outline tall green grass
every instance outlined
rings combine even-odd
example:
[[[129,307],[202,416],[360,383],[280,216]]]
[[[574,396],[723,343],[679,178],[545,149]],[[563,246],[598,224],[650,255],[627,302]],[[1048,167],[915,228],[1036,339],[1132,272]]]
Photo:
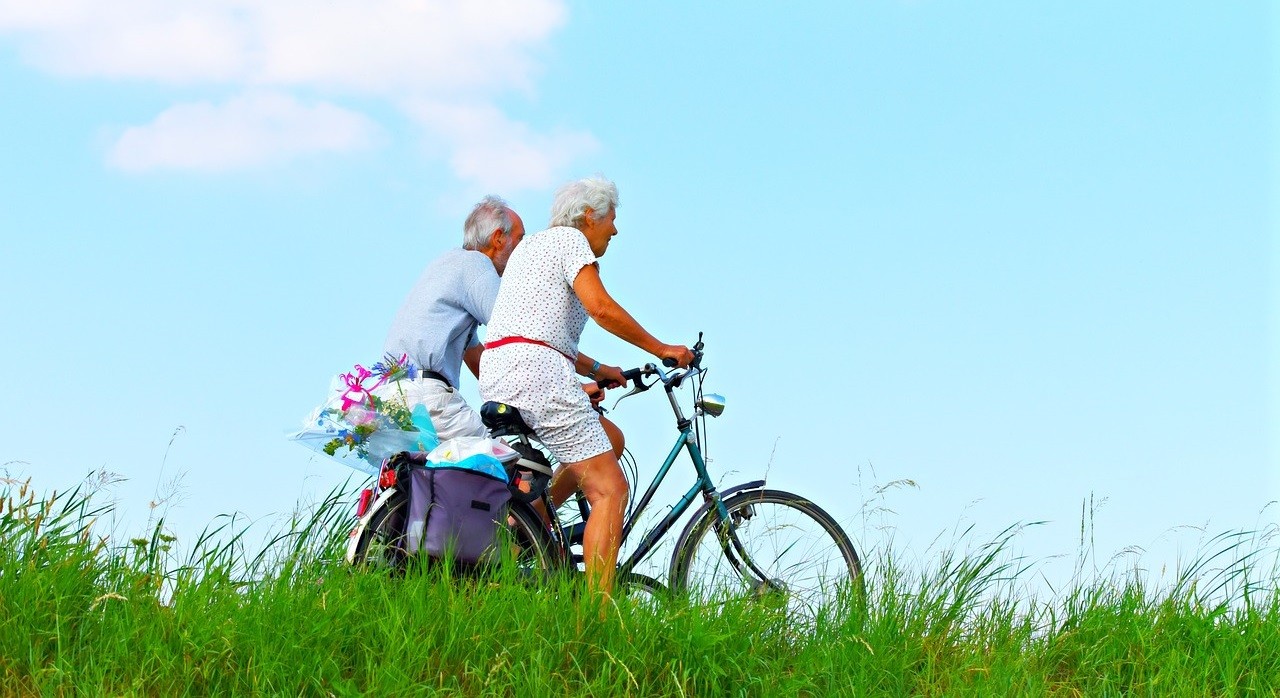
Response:
[[[246,526],[222,518],[179,553],[160,523],[141,538],[119,543],[96,535],[93,523],[111,512],[81,491],[43,497],[24,487],[0,493],[0,689],[2,695],[692,695],[1274,695],[1280,688],[1280,602],[1271,533],[1225,533],[1166,584],[1156,585],[1139,572],[1084,575],[1048,599],[1027,592],[1032,566],[1011,552],[1019,530],[1013,527],[990,541],[943,553],[919,569],[898,565],[890,550],[867,562],[869,595],[865,603],[832,610],[810,627],[796,627],[771,604],[745,601],[698,605],[682,599],[634,602],[623,597],[603,607],[584,598],[575,580],[536,583],[514,578],[462,579],[440,569],[398,577],[348,571],[338,561],[349,523],[349,507],[336,495],[293,521],[256,552],[244,546]]]

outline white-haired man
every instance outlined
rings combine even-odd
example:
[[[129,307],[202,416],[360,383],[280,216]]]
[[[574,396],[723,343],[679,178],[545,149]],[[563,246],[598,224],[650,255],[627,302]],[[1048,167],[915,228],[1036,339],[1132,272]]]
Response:
[[[532,235],[512,254],[493,311],[480,364],[480,390],[483,398],[513,405],[561,464],[552,483],[553,500],[561,501],[576,488],[582,490],[593,508],[582,541],[589,584],[598,591],[611,593],[629,487],[614,451],[620,439],[592,408],[592,400],[575,375],[586,376],[602,386],[626,386],[620,367],[604,365],[578,350],[578,341],[588,316],[608,331],[660,359],[673,358],[682,367],[694,359],[689,347],[662,343],[650,334],[603,288],[596,259],[604,255],[617,229],[615,224],[618,196],[615,184],[599,176],[572,182],[558,190],[551,211],[551,228]]]
[[[418,370],[415,380],[386,385],[376,391],[385,398],[391,390],[404,398],[410,408],[418,404],[425,405],[441,440],[462,436],[487,436],[488,432],[479,416],[457,392],[463,362],[477,376],[482,348],[477,336],[478,325],[487,325],[509,257],[525,235],[522,220],[501,197],[490,196],[477,203],[464,223],[463,248],[449,250],[432,261],[425,269],[394,318],[384,345],[384,352],[397,357],[405,354]]]

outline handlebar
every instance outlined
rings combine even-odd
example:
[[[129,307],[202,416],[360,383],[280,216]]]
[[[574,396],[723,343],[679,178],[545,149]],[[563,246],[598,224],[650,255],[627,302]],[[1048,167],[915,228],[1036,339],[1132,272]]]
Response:
[[[658,382],[662,382],[668,390],[680,387],[685,378],[701,373],[703,370],[700,365],[703,354],[704,344],[701,331],[696,342],[691,349],[694,355],[694,360],[685,369],[668,372],[653,363],[648,363],[641,367],[628,369],[621,372],[623,377],[634,386],[629,392],[619,398],[615,403],[615,409],[618,402],[632,395],[646,391]],[[677,364],[676,360],[671,358],[664,358],[661,363],[667,368],[674,368]],[[656,376],[658,380],[646,384],[642,379],[651,376]]]

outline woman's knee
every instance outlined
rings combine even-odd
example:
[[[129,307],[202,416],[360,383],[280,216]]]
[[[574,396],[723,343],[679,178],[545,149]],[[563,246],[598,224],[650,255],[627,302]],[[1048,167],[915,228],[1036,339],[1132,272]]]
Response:
[[[606,452],[578,464],[573,468],[578,474],[578,485],[590,501],[620,497],[624,499],[629,495],[629,486],[616,457],[612,452]]]

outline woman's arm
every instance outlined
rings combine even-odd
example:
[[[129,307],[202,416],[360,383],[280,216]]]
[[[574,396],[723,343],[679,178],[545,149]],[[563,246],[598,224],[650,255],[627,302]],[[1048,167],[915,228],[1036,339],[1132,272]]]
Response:
[[[578,374],[589,378],[601,387],[627,387],[627,381],[621,372],[621,368],[603,364],[580,351],[575,362],[575,370]]]
[[[608,294],[600,278],[598,267],[593,264],[582,267],[574,281],[574,290],[588,315],[604,329],[643,350],[660,358],[674,358],[680,366],[687,366],[694,356],[686,346],[662,343],[641,326],[631,315]],[[579,354],[579,363],[584,355]]]

